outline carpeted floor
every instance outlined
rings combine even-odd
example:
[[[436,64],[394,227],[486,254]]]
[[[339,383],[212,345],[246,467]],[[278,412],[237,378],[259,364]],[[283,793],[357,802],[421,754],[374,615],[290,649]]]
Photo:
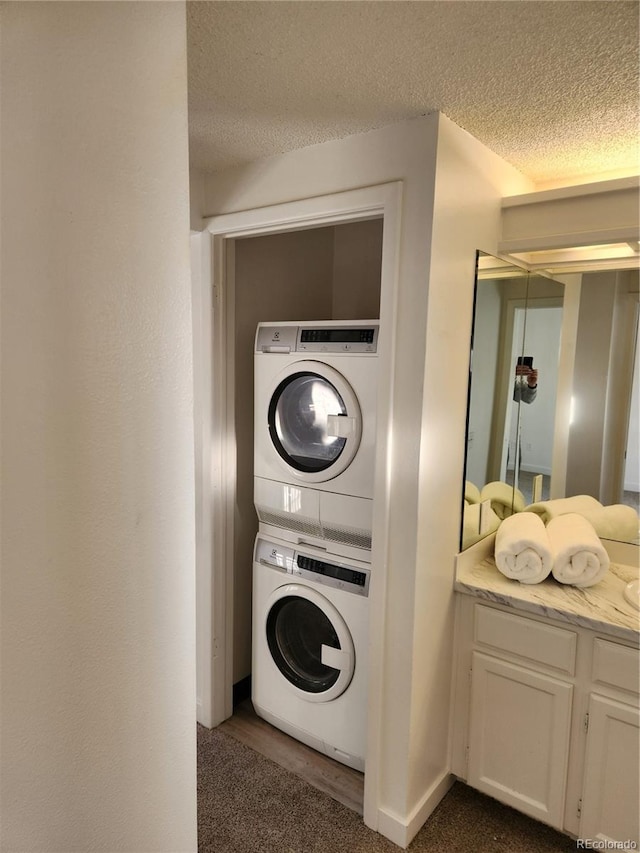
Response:
[[[198,809],[199,853],[398,853],[399,848],[380,835],[368,829],[357,814],[223,732],[198,727]],[[576,849],[575,841],[482,795],[463,784],[456,783],[409,846],[410,853],[568,853]]]

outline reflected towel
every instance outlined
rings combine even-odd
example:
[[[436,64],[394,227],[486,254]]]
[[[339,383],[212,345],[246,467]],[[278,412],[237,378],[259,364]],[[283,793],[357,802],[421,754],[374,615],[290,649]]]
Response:
[[[494,481],[484,486],[481,491],[480,495],[481,501],[487,500],[491,500],[491,507],[501,520],[510,516],[514,513],[519,513],[525,509],[525,503],[523,494],[517,488],[500,481]]]
[[[552,554],[547,531],[540,517],[534,513],[520,512],[505,519],[500,525],[496,534],[495,547],[495,557],[496,565],[500,572],[507,577],[528,584],[541,583],[552,571]]]
[[[586,517],[588,513],[602,509],[602,504],[594,498],[588,495],[579,495],[571,497],[544,501],[531,504],[525,508],[526,511],[538,514],[546,525],[552,518],[569,513],[578,513]]]
[[[540,515],[543,521],[547,523],[553,518],[569,513],[577,513],[585,517],[592,525],[599,537],[609,539],[634,543],[638,541],[639,529],[639,518],[637,513],[632,507],[620,504],[604,506],[596,499],[588,495],[579,495],[571,497],[540,502],[527,506],[525,511],[534,512]]]
[[[585,517],[589,520],[600,538],[637,543],[639,534],[639,515],[631,506],[617,504],[607,506],[584,513]]]
[[[599,582],[609,568],[610,560],[593,527],[587,519],[576,513],[568,513],[551,519],[546,527],[553,557],[552,575],[561,583],[573,585],[582,588],[589,587]]]
[[[500,520],[493,510],[489,508],[488,519],[489,523],[486,531],[479,533],[480,521],[480,504],[470,504],[466,503],[464,508],[463,521],[462,546],[463,550],[469,547],[496,530],[500,525]]]
[[[476,485],[469,481],[465,481],[465,486],[464,499],[470,504],[476,504],[480,503],[480,491]]]

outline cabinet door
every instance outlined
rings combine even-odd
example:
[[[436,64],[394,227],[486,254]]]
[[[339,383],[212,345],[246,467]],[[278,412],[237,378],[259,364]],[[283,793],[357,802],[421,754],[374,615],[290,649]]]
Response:
[[[589,704],[589,718],[580,827],[580,837],[586,839],[623,842],[632,841],[640,846],[640,836],[638,806],[640,799],[639,771],[640,759],[640,713],[638,708],[592,693]]]
[[[472,656],[472,672],[468,783],[479,790],[516,809],[556,828],[562,828],[568,756],[573,685],[552,677],[475,651]]]

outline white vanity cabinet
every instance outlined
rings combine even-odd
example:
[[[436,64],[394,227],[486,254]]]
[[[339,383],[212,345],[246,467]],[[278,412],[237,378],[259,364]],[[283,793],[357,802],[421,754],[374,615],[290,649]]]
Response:
[[[587,732],[579,836],[606,842],[632,840],[640,844],[639,818],[640,786],[640,711],[638,707],[638,685],[640,674],[638,651],[596,637],[593,650],[592,682],[585,728]]]
[[[638,842],[638,782],[640,755],[638,736],[638,649],[598,636],[584,628],[521,613],[465,595],[457,595],[455,700],[452,734],[452,771],[473,787],[518,810],[560,830],[587,839]]]

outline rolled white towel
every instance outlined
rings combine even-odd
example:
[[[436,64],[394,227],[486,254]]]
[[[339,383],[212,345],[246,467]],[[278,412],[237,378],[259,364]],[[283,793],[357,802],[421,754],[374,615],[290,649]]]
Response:
[[[561,583],[583,588],[589,587],[599,582],[609,568],[610,560],[593,527],[587,519],[576,513],[569,513],[552,518],[546,527],[553,557],[552,574]]]
[[[591,496],[587,495],[577,495],[572,497],[556,499],[534,503],[525,507],[526,511],[538,514],[546,525],[552,518],[569,513],[578,513],[586,517],[588,513],[602,509],[602,505],[598,500]]]
[[[491,507],[501,520],[510,516],[514,513],[519,513],[525,509],[525,502],[523,494],[515,487],[500,481],[494,481],[484,486],[481,491],[480,496],[481,501],[491,500]]]
[[[547,531],[540,517],[533,513],[521,512],[504,519],[496,532],[495,549],[496,566],[503,575],[527,584],[541,583],[552,571],[552,555]]]

